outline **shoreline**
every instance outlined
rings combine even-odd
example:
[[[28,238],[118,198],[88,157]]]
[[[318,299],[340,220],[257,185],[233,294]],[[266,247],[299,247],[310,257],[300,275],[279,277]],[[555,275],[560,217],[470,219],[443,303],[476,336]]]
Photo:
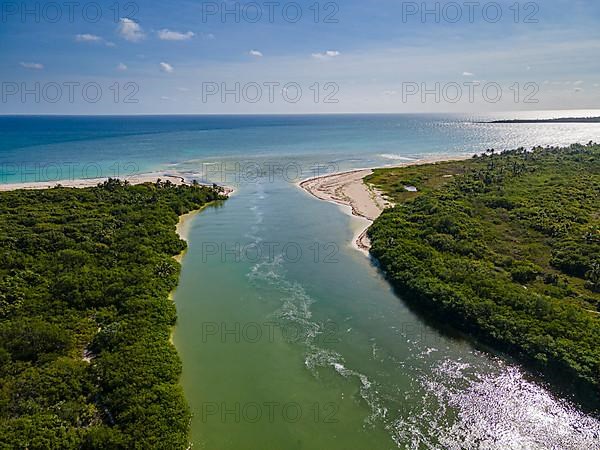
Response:
[[[66,188],[82,188],[95,187],[99,184],[106,182],[109,178],[118,179],[122,181],[126,181],[133,185],[148,183],[156,183],[159,179],[162,181],[169,181],[175,185],[190,185],[191,183],[184,177],[180,175],[163,172],[149,172],[145,173],[123,177],[105,177],[80,179],[57,180],[8,183],[0,183],[0,192],[18,190],[26,190],[49,189],[59,186]],[[224,190],[223,195],[231,196],[235,191],[231,186],[221,186]],[[212,184],[204,184],[200,183],[201,186],[212,186]]]
[[[176,226],[176,232],[180,239],[184,241],[189,245],[189,239],[191,220],[205,208],[203,208],[189,212],[180,216],[179,215],[179,220]],[[187,246],[182,252],[172,257],[177,261],[180,265],[188,249]]]
[[[186,242],[186,248],[178,254],[173,256],[173,258],[181,267],[183,263],[183,259],[189,248],[189,237],[191,220],[204,209],[204,207],[197,210],[191,211],[183,215],[179,216],[175,231],[179,238]],[[170,329],[169,339],[169,343],[174,346],[174,335],[176,324]],[[174,286],[176,287],[170,292],[168,297],[171,302],[175,303],[175,293],[178,286]]]
[[[99,184],[104,182],[113,177],[98,177],[100,178],[74,179],[26,182],[6,183],[0,184],[0,191],[9,191],[23,189],[27,190],[44,189],[48,189],[53,188],[59,185],[66,188],[78,188],[95,187]],[[133,185],[142,184],[150,182],[153,183],[160,179],[163,181],[170,181],[176,185],[180,185],[187,184],[184,177],[160,172],[152,172],[143,174],[124,177],[114,177],[122,181],[126,181]]]
[[[330,202],[342,207],[342,210],[354,217],[360,218],[366,221],[366,226],[360,227],[354,236],[352,246],[368,256],[371,246],[367,233],[370,226],[381,214],[385,208],[394,206],[381,192],[364,182],[364,178],[373,173],[378,167],[371,168],[355,169],[309,178],[296,183],[298,187],[319,200]],[[472,156],[462,156],[442,155],[444,156],[425,158],[406,162],[391,166],[380,167],[381,169],[389,169],[453,161],[469,160]]]
[[[186,242],[186,248],[178,254],[173,256],[173,258],[182,268],[183,264],[183,260],[189,248],[189,237],[191,230],[191,226],[192,220],[209,206],[210,206],[215,202],[211,202],[204,205],[200,208],[189,212],[179,216],[178,219],[175,230],[180,239]],[[175,294],[179,284],[179,280],[177,285],[169,294],[168,299],[174,303],[175,303]],[[174,334],[176,325],[174,325],[171,330],[169,337],[169,342],[174,346]],[[231,188],[227,188],[226,194],[228,198],[233,194],[234,190]]]

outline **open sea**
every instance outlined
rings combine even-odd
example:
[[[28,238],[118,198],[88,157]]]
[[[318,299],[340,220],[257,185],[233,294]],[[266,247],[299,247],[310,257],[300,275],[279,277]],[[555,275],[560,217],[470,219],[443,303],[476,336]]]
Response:
[[[488,124],[479,122],[496,119],[600,116],[598,111],[563,111],[479,116],[448,115],[185,116],[79,117],[43,116],[0,116],[0,183],[9,183],[127,176],[150,172],[175,174],[186,178],[235,186],[237,192],[225,203],[207,208],[187,223],[189,246],[175,298],[179,319],[173,338],[183,362],[182,384],[193,413],[191,438],[195,449],[472,449],[600,449],[600,412],[576,403],[565,394],[560,394],[508,357],[482,347],[442,324],[428,321],[403,302],[402,293],[394,293],[373,262],[352,246],[352,238],[363,222],[334,205],[317,200],[296,187],[300,179],[340,170],[391,165],[432,156],[470,155],[493,149],[600,142],[600,124]]]

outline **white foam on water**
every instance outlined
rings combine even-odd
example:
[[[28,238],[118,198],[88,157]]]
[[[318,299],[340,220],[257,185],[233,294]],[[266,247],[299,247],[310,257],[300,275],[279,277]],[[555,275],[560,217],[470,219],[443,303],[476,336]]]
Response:
[[[412,161],[416,161],[416,159],[414,158],[408,157],[398,154],[397,154],[386,153],[378,155],[378,156],[385,159],[395,160]]]
[[[309,348],[309,352],[305,356],[305,367],[316,377],[318,377],[318,373],[317,369],[320,367],[326,367],[330,366],[335,368],[337,364],[343,366],[341,362],[343,359],[341,355],[335,351],[322,348],[312,345]]]
[[[255,263],[247,274],[247,277],[252,281],[261,281],[269,283],[271,285],[277,285],[281,279],[280,268],[283,262],[283,255],[280,254],[275,256],[272,260],[265,260]]]
[[[369,412],[364,422],[365,428],[382,423],[399,448],[422,449],[513,449],[600,450],[600,423],[582,413],[565,401],[556,398],[542,386],[526,380],[518,368],[508,365],[497,358],[485,357],[490,363],[471,365],[469,356],[454,359],[446,356],[444,345],[429,345],[421,339],[410,339],[401,332],[397,333],[413,348],[402,372],[412,380],[410,388],[391,395],[388,388],[348,365],[340,353],[323,347],[317,338],[324,330],[313,318],[312,308],[316,300],[309,295],[303,285],[287,278],[283,255],[277,255],[274,259],[261,261],[253,265],[247,275],[252,282],[266,283],[282,301],[273,314],[279,323],[294,325],[286,328],[298,330],[291,339],[306,348],[304,366],[317,378],[321,369],[329,369],[339,376],[356,384],[361,399],[365,401]],[[379,350],[373,342],[372,353],[374,358],[378,356]],[[409,411],[395,411],[390,404],[400,405],[393,408],[409,408]]]
[[[365,419],[364,423],[368,426],[373,426],[378,420],[385,420],[388,414],[388,409],[382,405],[376,388],[374,384],[366,375],[349,368],[345,365],[343,357],[339,353],[321,348],[311,346],[312,351],[308,353],[305,359],[305,366],[318,378],[318,367],[331,367],[341,376],[348,379],[355,378],[359,381],[359,392],[362,399],[366,402],[370,409],[370,413]]]
[[[280,310],[275,314],[281,318],[306,325],[308,325],[312,315],[310,308],[310,306],[316,301],[310,297],[299,283],[292,283],[285,281],[282,287],[285,291],[283,299],[283,303]]]
[[[359,392],[361,397],[368,405],[370,413],[365,419],[365,426],[371,426],[387,417],[389,411],[382,404],[375,385],[366,375],[347,367],[341,354],[318,345],[318,336],[325,331],[321,325],[313,320],[311,308],[315,301],[300,283],[287,280],[283,262],[283,255],[279,255],[272,261],[263,261],[254,265],[248,274],[249,278],[256,282],[265,282],[281,293],[281,307],[273,313],[274,320],[282,324],[289,324],[294,326],[284,326],[286,331],[295,330],[287,336],[288,340],[305,345],[307,349],[304,362],[305,366],[314,376],[318,377],[318,368],[331,368],[342,377],[350,379],[355,378],[359,383]]]
[[[294,326],[284,326],[285,336],[288,341],[309,343],[313,341],[321,331],[321,327],[311,320],[312,316],[311,306],[315,301],[306,291],[300,283],[287,281],[283,264],[284,260],[284,254],[278,254],[271,261],[268,258],[253,265],[247,275],[252,282],[265,282],[280,293],[281,306],[271,316],[278,322],[287,322]]]

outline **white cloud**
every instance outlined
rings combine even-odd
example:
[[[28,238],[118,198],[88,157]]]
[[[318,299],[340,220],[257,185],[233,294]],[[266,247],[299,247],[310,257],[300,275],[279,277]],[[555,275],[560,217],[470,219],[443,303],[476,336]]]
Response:
[[[123,63],[119,63],[116,68],[119,71],[126,71],[128,68],[128,66]]]
[[[251,50],[247,53],[251,56],[258,57],[263,57],[263,53],[257,50],[253,50],[255,49]]]
[[[573,90],[576,92],[581,92],[584,90],[581,88],[577,87]]]
[[[103,40],[100,36],[84,33],[86,34],[77,34],[74,39],[78,42],[100,42]]]
[[[466,77],[473,77],[474,75],[473,73],[466,71],[461,74]]]
[[[203,37],[208,40],[215,40],[216,38],[216,37],[213,33],[209,33],[207,34],[203,34]]]
[[[181,92],[188,92],[189,90],[188,88],[184,87],[177,87],[176,89]]]
[[[399,93],[395,90],[387,90],[383,92],[384,95],[389,96],[393,96],[398,94]]]
[[[334,58],[341,55],[340,51],[329,50],[323,53],[314,53],[313,52],[312,57],[317,59],[321,59],[321,60]]]
[[[136,22],[128,18],[121,18],[119,21],[118,32],[122,38],[131,42],[139,42],[145,38],[145,34],[142,29],[140,25]]]
[[[117,45],[114,42],[108,41],[106,43],[107,48],[108,47],[114,47]]]
[[[174,100],[173,98],[166,96],[162,96],[161,95],[160,100],[165,101],[170,101]]]
[[[40,70],[44,69],[44,68],[43,64],[39,63],[27,62],[20,62],[20,65],[24,68],[34,70]]]
[[[165,62],[160,62],[160,67],[163,72],[170,73],[174,72],[174,70],[173,66]]]
[[[575,81],[573,84],[576,86],[582,85],[584,82],[581,80],[577,80],[579,81]]]
[[[176,31],[166,29],[162,29],[157,32],[159,39],[169,41],[182,41],[189,40],[196,35],[192,31],[188,31],[184,33]]]

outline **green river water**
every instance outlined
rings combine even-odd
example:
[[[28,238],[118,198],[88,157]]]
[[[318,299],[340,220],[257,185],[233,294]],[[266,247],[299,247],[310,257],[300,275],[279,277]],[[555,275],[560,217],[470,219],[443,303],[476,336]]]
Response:
[[[179,318],[173,339],[183,361],[182,383],[193,414],[191,434],[194,449],[309,449],[482,448],[598,448],[599,422],[551,394],[544,385],[509,360],[482,350],[438,324],[429,324],[394,293],[371,259],[351,246],[354,235],[363,223],[334,205],[315,199],[288,181],[260,177],[239,185],[235,195],[221,205],[209,207],[187,223],[189,246],[175,299]]]

